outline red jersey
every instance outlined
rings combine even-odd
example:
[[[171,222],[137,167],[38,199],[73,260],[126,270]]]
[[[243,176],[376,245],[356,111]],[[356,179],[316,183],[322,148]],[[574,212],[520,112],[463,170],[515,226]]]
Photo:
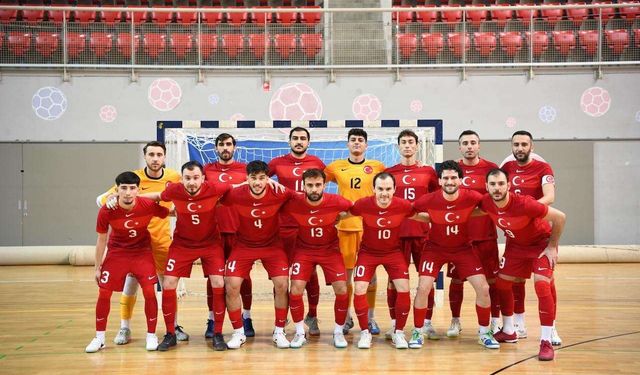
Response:
[[[278,216],[281,206],[294,197],[296,193],[288,189],[281,193],[275,193],[270,186],[265,187],[266,195],[258,200],[251,193],[248,185],[244,185],[230,191],[222,198],[221,203],[237,212],[239,220],[239,225],[237,231],[237,241],[247,247],[264,247],[269,246],[279,240],[278,232],[279,224]]]
[[[360,251],[378,255],[392,253],[400,250],[400,232],[401,226],[407,217],[412,217],[415,213],[412,204],[408,201],[394,196],[389,206],[385,208],[381,208],[377,205],[375,196],[358,199],[350,210],[352,215],[362,217],[363,225],[363,233]]]
[[[151,251],[150,236],[147,226],[153,217],[164,218],[168,216],[169,210],[150,199],[137,196],[134,206],[129,212],[121,207],[111,210],[103,206],[100,208],[97,219],[96,231],[99,233],[107,233],[110,225],[112,231],[109,235],[108,242],[108,247],[110,252],[129,252],[139,250],[146,250]]]
[[[437,174],[431,166],[425,166],[419,167],[416,165],[407,166],[400,164],[394,166],[386,169],[385,172],[390,173],[395,178],[396,184],[396,189],[395,196],[413,202],[417,199],[426,194],[437,190],[439,186]],[[402,224],[400,231],[400,238],[415,237],[424,237],[427,233],[429,229],[429,224],[409,219]]]
[[[525,247],[537,250],[535,256],[539,255],[540,247],[546,246],[551,233],[551,228],[548,222],[543,219],[548,214],[548,206],[538,202],[530,196],[516,194],[509,192],[509,202],[504,208],[498,208],[493,201],[492,197],[488,193],[484,196],[480,204],[480,208],[484,210],[496,225],[504,231],[506,239],[507,246],[515,245],[519,248]]]
[[[428,242],[429,246],[445,250],[451,250],[456,251],[470,246],[470,240],[468,230],[468,222],[472,213],[482,198],[482,195],[472,190],[459,189],[459,195],[457,199],[453,201],[449,201],[444,198],[442,190],[428,194],[417,200],[414,204],[416,212],[426,212],[430,215],[431,227]]]
[[[224,165],[217,162],[206,164],[204,167],[204,173],[207,180],[214,183],[217,182],[223,183],[231,185],[235,184],[239,184],[246,181],[246,164],[234,161],[230,164]],[[231,209],[227,207],[219,207],[216,211],[216,215],[219,231],[223,233],[235,233],[238,227],[238,221],[237,214]]]
[[[338,241],[336,223],[339,213],[348,211],[354,203],[336,194],[325,193],[321,203],[316,206],[310,205],[306,200],[305,196],[300,194],[283,206],[283,212],[288,214],[295,222],[299,227],[296,243],[296,249],[304,251],[337,251],[338,247]]]
[[[471,166],[465,165],[460,159],[459,164],[463,171],[462,185],[461,188],[469,189],[477,192],[483,195],[487,192],[486,187],[486,175],[489,171],[499,167],[494,163],[481,158],[478,164]],[[491,220],[486,216],[470,217],[468,226],[469,236],[472,241],[481,241],[497,239],[497,234],[495,226]]]
[[[177,216],[176,227],[174,231],[173,244],[186,248],[207,248],[213,246],[220,238],[217,226],[216,217],[216,206],[222,195],[232,188],[226,184],[213,184],[208,181],[204,181],[199,192],[196,196],[192,196],[187,192],[182,183],[169,183],[166,188],[161,194],[162,201],[172,201],[175,207]]]
[[[278,182],[287,188],[297,192],[303,192],[303,184],[302,175],[306,170],[314,168],[324,171],[326,165],[316,156],[307,154],[304,158],[296,158],[289,153],[275,158],[270,161],[268,165],[269,171],[269,176],[277,176]],[[298,223],[289,216],[285,214],[280,216],[280,225],[283,227],[296,227]]]
[[[533,159],[527,165],[523,166],[518,165],[517,161],[509,161],[502,166],[502,169],[507,172],[511,183],[511,191],[517,194],[526,195],[530,196],[537,200],[543,197],[542,185],[550,183],[555,184],[552,168],[548,163]]]

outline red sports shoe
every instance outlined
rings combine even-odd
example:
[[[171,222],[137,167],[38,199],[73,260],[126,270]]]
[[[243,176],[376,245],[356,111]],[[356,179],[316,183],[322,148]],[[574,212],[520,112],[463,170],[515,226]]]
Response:
[[[494,339],[499,342],[502,343],[517,343],[518,339],[518,335],[514,332],[511,334],[507,334],[500,330],[500,331],[494,334]]]
[[[540,361],[550,361],[554,359],[554,350],[550,342],[549,341],[543,340],[540,345],[540,349],[538,357]]]

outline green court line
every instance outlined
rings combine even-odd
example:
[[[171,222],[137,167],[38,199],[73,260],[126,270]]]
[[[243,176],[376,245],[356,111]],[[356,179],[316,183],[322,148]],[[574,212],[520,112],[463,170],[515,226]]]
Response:
[[[35,337],[31,339],[30,342],[34,342],[39,338]]]
[[[21,349],[24,347],[22,346],[19,346],[15,349],[16,351]]]
[[[4,359],[6,356],[7,355],[1,354],[0,355],[0,360]]]
[[[45,336],[50,334],[50,332],[48,331],[46,332],[42,335],[46,335]]]

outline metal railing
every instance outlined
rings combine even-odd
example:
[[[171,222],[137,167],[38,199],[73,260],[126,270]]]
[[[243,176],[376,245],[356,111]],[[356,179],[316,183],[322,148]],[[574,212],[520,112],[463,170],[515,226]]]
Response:
[[[590,67],[640,65],[640,3],[606,4],[585,5],[408,7],[377,9],[261,8],[157,8],[0,6],[0,68],[6,68],[165,69],[237,70],[379,69],[560,67],[573,66]]]

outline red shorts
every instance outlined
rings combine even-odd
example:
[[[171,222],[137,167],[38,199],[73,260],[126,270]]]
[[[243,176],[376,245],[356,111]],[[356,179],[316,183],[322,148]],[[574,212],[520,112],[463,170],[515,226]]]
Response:
[[[430,276],[436,279],[439,272],[443,265],[447,263],[452,263],[451,270],[457,272],[461,280],[473,275],[484,274],[483,268],[477,256],[471,248],[450,252],[432,248],[426,248],[422,255],[422,260],[420,268],[418,271],[420,276]]]
[[[280,245],[275,245],[266,247],[254,248],[250,248],[236,244],[227,261],[225,277],[240,277],[245,279],[249,278],[251,269],[255,261],[260,260],[263,266],[267,272],[270,278],[289,275],[289,264],[286,253]]]
[[[483,241],[473,242],[473,250],[480,261],[487,279],[494,279],[498,271],[499,257],[499,251],[496,239]],[[456,267],[449,263],[447,266],[447,276],[454,279],[465,280],[460,278]]]
[[[363,281],[370,282],[374,275],[378,266],[381,265],[385,268],[389,276],[389,280],[404,279],[409,279],[408,265],[401,251],[381,255],[371,254],[361,250],[358,253],[356,263],[354,269],[354,281]]]
[[[201,259],[203,274],[206,277],[210,275],[224,276],[225,272],[225,263],[223,249],[216,244],[211,247],[195,249],[188,248],[171,245],[169,252],[166,269],[164,274],[167,276],[184,277],[190,277],[193,264],[197,259]]]
[[[337,248],[335,251],[327,251],[313,252],[296,250],[294,258],[291,267],[291,280],[303,280],[308,282],[317,265],[322,267],[326,283],[330,284],[337,281],[346,281],[346,270],[342,255]]]
[[[151,284],[155,284],[158,280],[153,256],[150,249],[147,251],[137,251],[133,253],[114,252],[108,251],[101,268],[101,277],[99,281],[99,286],[109,290],[118,292],[123,290],[125,279],[128,273],[132,273],[142,287]]]
[[[410,264],[412,259],[414,265],[417,271],[419,266],[425,241],[425,237],[407,237],[405,238],[401,238],[401,247],[407,264]]]
[[[279,233],[280,239],[281,239],[289,261],[292,264],[294,256],[294,251],[297,237],[298,229],[297,227],[281,227]]]
[[[553,277],[553,270],[547,257],[545,255],[541,258],[522,257],[514,256],[512,252],[505,250],[504,256],[500,259],[499,270],[499,274],[511,276],[526,279],[530,278],[531,274],[532,273],[551,278]],[[541,252],[545,250],[542,248]]]
[[[228,259],[232,249],[236,241],[236,234],[234,233],[220,233],[223,248],[224,252],[224,256],[225,260]]]

